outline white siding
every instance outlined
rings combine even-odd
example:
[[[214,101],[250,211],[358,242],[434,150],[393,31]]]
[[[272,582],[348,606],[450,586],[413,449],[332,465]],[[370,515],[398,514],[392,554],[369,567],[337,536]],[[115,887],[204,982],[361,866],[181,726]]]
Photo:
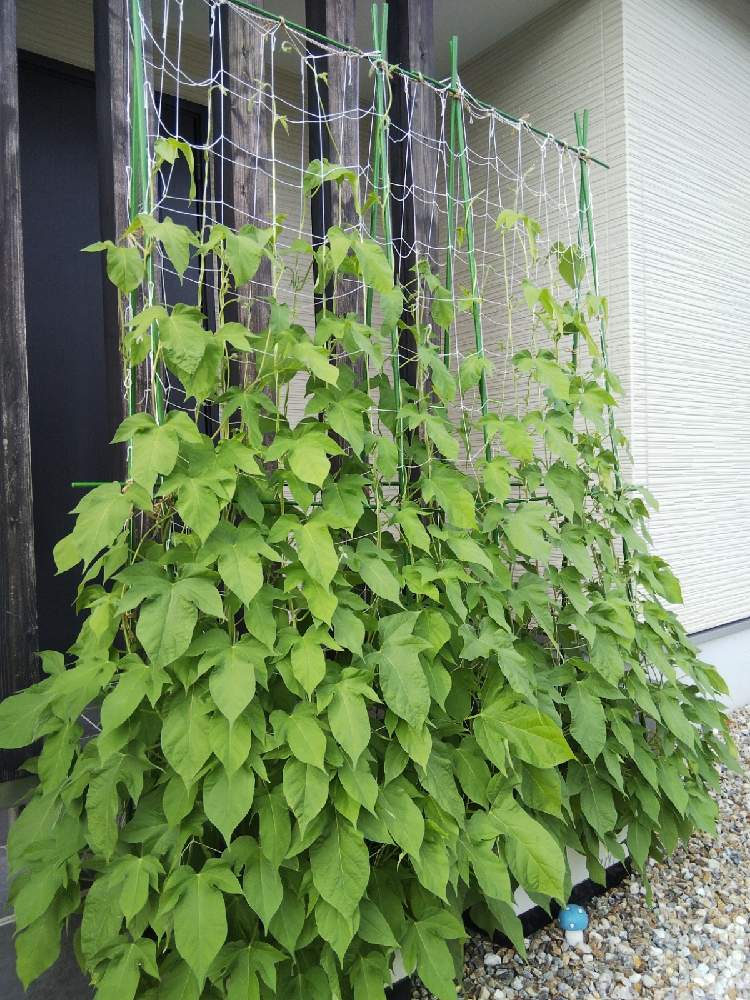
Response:
[[[636,479],[646,483],[661,501],[661,511],[653,520],[654,546],[672,565],[683,584],[685,603],[681,616],[691,632],[750,616],[750,313],[747,308],[750,275],[750,5],[744,0],[624,0],[624,37],[628,154],[628,199],[631,272],[630,323],[633,399],[632,439]]]
[[[565,140],[575,143],[574,110],[586,108],[590,110],[589,146],[593,154],[610,165],[609,171],[592,164],[591,175],[602,289],[610,299],[610,361],[627,391],[618,415],[621,426],[629,434],[628,392],[630,381],[630,359],[627,319],[628,275],[626,217],[624,195],[626,180],[622,51],[622,14],[620,0],[567,0],[533,20],[460,69],[463,84],[476,95],[515,116],[519,116]],[[569,205],[575,241],[576,204]],[[529,214],[535,215],[533,203],[528,205]],[[553,227],[552,240],[557,238]]]
[[[682,582],[686,604],[678,611],[687,628],[693,632],[750,616],[750,314],[746,306],[750,275],[750,4],[737,0],[568,0],[520,29],[463,69],[463,81],[480,96],[572,140],[572,109],[586,106],[591,109],[590,148],[611,164],[611,171],[593,170],[593,189],[603,288],[611,300],[611,364],[623,380],[627,395],[618,420],[632,440],[633,479],[650,487],[662,506],[652,521],[655,549],[669,561]]]

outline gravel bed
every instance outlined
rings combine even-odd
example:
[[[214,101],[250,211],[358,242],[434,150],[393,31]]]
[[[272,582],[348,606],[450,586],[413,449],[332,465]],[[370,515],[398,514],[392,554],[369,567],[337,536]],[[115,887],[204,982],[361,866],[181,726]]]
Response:
[[[666,864],[651,864],[649,874],[654,898],[652,908],[645,901],[645,891],[636,874],[587,906],[590,922],[585,944],[579,949],[569,947],[556,923],[527,938],[528,965],[512,952],[478,936],[468,942],[462,996],[467,1000],[510,1000],[517,997],[556,998],[612,998],[618,1000],[640,997],[650,1000],[750,1000],[750,777],[725,772],[719,797],[720,814],[716,839],[696,834],[686,847],[679,847]],[[750,772],[750,706],[732,714],[732,726],[744,769]],[[413,1000],[433,997],[423,986],[414,987]]]

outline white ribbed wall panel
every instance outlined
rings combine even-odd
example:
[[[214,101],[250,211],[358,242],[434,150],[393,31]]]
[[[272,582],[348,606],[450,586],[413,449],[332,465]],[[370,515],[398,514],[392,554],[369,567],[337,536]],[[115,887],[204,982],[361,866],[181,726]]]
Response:
[[[519,116],[565,140],[575,143],[574,110],[585,108],[590,110],[589,146],[594,154],[610,165],[609,171],[592,164],[591,174],[602,289],[610,301],[610,361],[627,391],[617,418],[626,433],[630,432],[628,399],[630,368],[627,316],[628,284],[625,196],[626,177],[622,48],[622,12],[620,0],[567,0],[521,27],[460,69],[463,84],[476,95],[515,116]],[[569,205],[574,241],[577,206]],[[526,208],[534,216],[533,204]],[[559,238],[553,228],[552,239]]]
[[[744,0],[624,0],[624,40],[628,158],[628,202],[631,273],[630,318],[633,407],[632,439],[636,480],[646,483],[660,500],[661,511],[652,521],[655,549],[671,563],[683,586],[685,604],[680,616],[692,632],[750,616],[750,318],[746,300],[750,289],[750,5]]]

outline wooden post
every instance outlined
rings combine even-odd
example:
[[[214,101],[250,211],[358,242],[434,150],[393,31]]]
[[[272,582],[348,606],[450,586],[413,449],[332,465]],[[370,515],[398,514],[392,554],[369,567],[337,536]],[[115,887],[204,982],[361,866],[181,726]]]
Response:
[[[325,116],[331,119],[319,128],[311,124],[309,134],[310,159],[323,159],[352,168],[358,177],[360,167],[359,102],[359,60],[342,52],[329,54],[325,60],[316,60],[317,74],[326,73],[327,85],[324,80],[315,81],[312,71],[308,71],[308,109],[311,120]],[[326,184],[314,198],[311,210],[314,246],[320,244],[331,226],[338,226],[346,231],[359,226],[355,204],[361,192],[353,190],[349,182],[345,180],[341,186]],[[308,27],[337,41],[353,46],[356,41],[356,0],[306,0],[306,22]],[[333,287],[327,290],[328,307],[337,315],[355,314],[359,319],[363,318],[364,300],[361,285],[356,278],[339,274]],[[337,359],[338,364],[348,364],[353,368],[357,382],[365,379],[365,360],[359,357],[352,364],[342,356]],[[311,52],[320,54],[321,50],[310,43]],[[342,447],[349,448],[342,440]]]
[[[309,60],[306,73],[306,102],[309,121],[308,128],[308,147],[309,161],[330,160],[330,137],[325,118],[328,106],[328,89],[327,84],[328,60],[323,48],[309,39],[307,46]],[[325,182],[310,198],[312,242],[314,248],[320,246],[332,224],[331,185]],[[305,0],[306,27],[325,34],[327,0]],[[314,306],[315,316],[323,307],[327,307],[334,291],[329,288],[323,293],[315,293]],[[317,282],[317,268],[315,276]]]
[[[38,680],[36,584],[34,545],[30,435],[20,176],[18,92],[16,37],[16,0],[0,0],[0,700]],[[22,752],[0,754],[0,780],[13,779],[18,764],[27,755]]]
[[[221,137],[216,149],[222,156],[214,158],[214,195],[217,217],[230,228],[237,229],[246,224],[264,227],[272,225],[271,154],[270,150],[272,121],[267,84],[266,47],[263,33],[252,20],[241,17],[226,4],[214,9],[214,72],[220,81],[227,77],[225,93],[213,104],[212,125],[215,140]],[[228,314],[225,318],[238,320],[257,333],[268,326],[270,308],[265,298],[271,294],[273,281],[271,261],[264,257],[253,280],[239,290],[234,315]],[[246,368],[245,381],[255,378],[255,371]],[[247,86],[253,87],[253,100],[245,91]],[[255,5],[263,7],[263,0]]]
[[[412,297],[416,287],[415,266],[429,248],[434,207],[429,193],[434,185],[437,153],[421,138],[435,135],[435,95],[430,88],[396,74],[393,78],[393,103],[391,111],[391,143],[390,150],[394,255],[397,277],[406,294],[407,306],[404,321],[412,325],[415,320]],[[390,62],[429,76],[434,76],[433,0],[390,0],[388,54]],[[416,385],[415,341],[411,332],[403,331],[400,340],[402,376],[409,384]]]
[[[97,144],[100,229],[101,239],[116,240],[129,224],[129,192],[130,128],[128,118],[129,57],[130,45],[128,0],[94,0],[94,34]],[[121,350],[121,314],[124,302],[117,289],[107,278],[104,254],[102,258],[107,430],[110,438],[128,411],[123,384],[124,366]],[[113,459],[112,475],[122,480],[126,479],[126,448],[111,448]]]

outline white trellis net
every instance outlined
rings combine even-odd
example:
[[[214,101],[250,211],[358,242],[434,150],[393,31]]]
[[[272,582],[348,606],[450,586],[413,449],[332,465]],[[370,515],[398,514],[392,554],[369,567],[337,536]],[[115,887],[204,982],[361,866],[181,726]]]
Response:
[[[283,216],[283,226],[277,246],[283,262],[255,286],[255,294],[271,296],[290,305],[292,321],[313,332],[315,311],[309,255],[295,252],[301,241],[314,244],[337,218],[325,216],[314,233],[309,193],[305,186],[312,137],[327,148],[329,162],[338,163],[346,134],[358,138],[358,159],[341,164],[356,175],[363,212],[349,224],[384,244],[383,214],[371,232],[369,202],[385,194],[374,168],[378,129],[384,126],[391,162],[398,158],[409,166],[406,186],[392,175],[389,200],[395,222],[394,244],[448,285],[457,313],[447,337],[447,363],[455,374],[480,350],[486,360],[487,405],[490,411],[520,415],[540,403],[511,363],[517,350],[549,345],[546,330],[534,321],[524,294],[524,283],[550,288],[560,299],[586,294],[589,278],[576,293],[561,280],[555,247],[585,243],[579,229],[580,152],[486,106],[458,87],[466,135],[464,184],[452,109],[458,98],[449,81],[437,82],[383,72],[386,117],[378,114],[374,80],[384,70],[378,51],[346,50],[310,37],[287,23],[227,0],[154,0],[150,17],[141,9],[149,159],[160,136],[175,137],[192,147],[198,195],[190,199],[184,160],[160,171],[155,209],[197,230],[217,221],[264,226]],[[199,303],[209,314],[216,273],[192,263],[180,283],[167,259],[156,260],[154,287],[163,303]],[[230,37],[240,24],[259,58],[255,63],[229,58]],[[481,414],[480,389],[474,382],[461,391],[454,407],[473,420]],[[286,406],[292,424],[305,412],[304,382],[293,383]],[[402,85],[407,127],[397,127],[388,115],[398,81]],[[470,468],[483,453],[482,436],[475,431],[467,444],[465,462]],[[470,307],[472,252],[476,267],[479,324]],[[167,407],[185,405],[178,385],[163,385]],[[326,105],[327,82],[334,77],[350,85]],[[255,117],[255,127],[240,133],[232,124],[235,113],[245,123]],[[434,327],[434,346],[443,349],[443,331]],[[226,185],[228,171],[234,171],[235,184]],[[532,234],[526,216],[540,225]]]

